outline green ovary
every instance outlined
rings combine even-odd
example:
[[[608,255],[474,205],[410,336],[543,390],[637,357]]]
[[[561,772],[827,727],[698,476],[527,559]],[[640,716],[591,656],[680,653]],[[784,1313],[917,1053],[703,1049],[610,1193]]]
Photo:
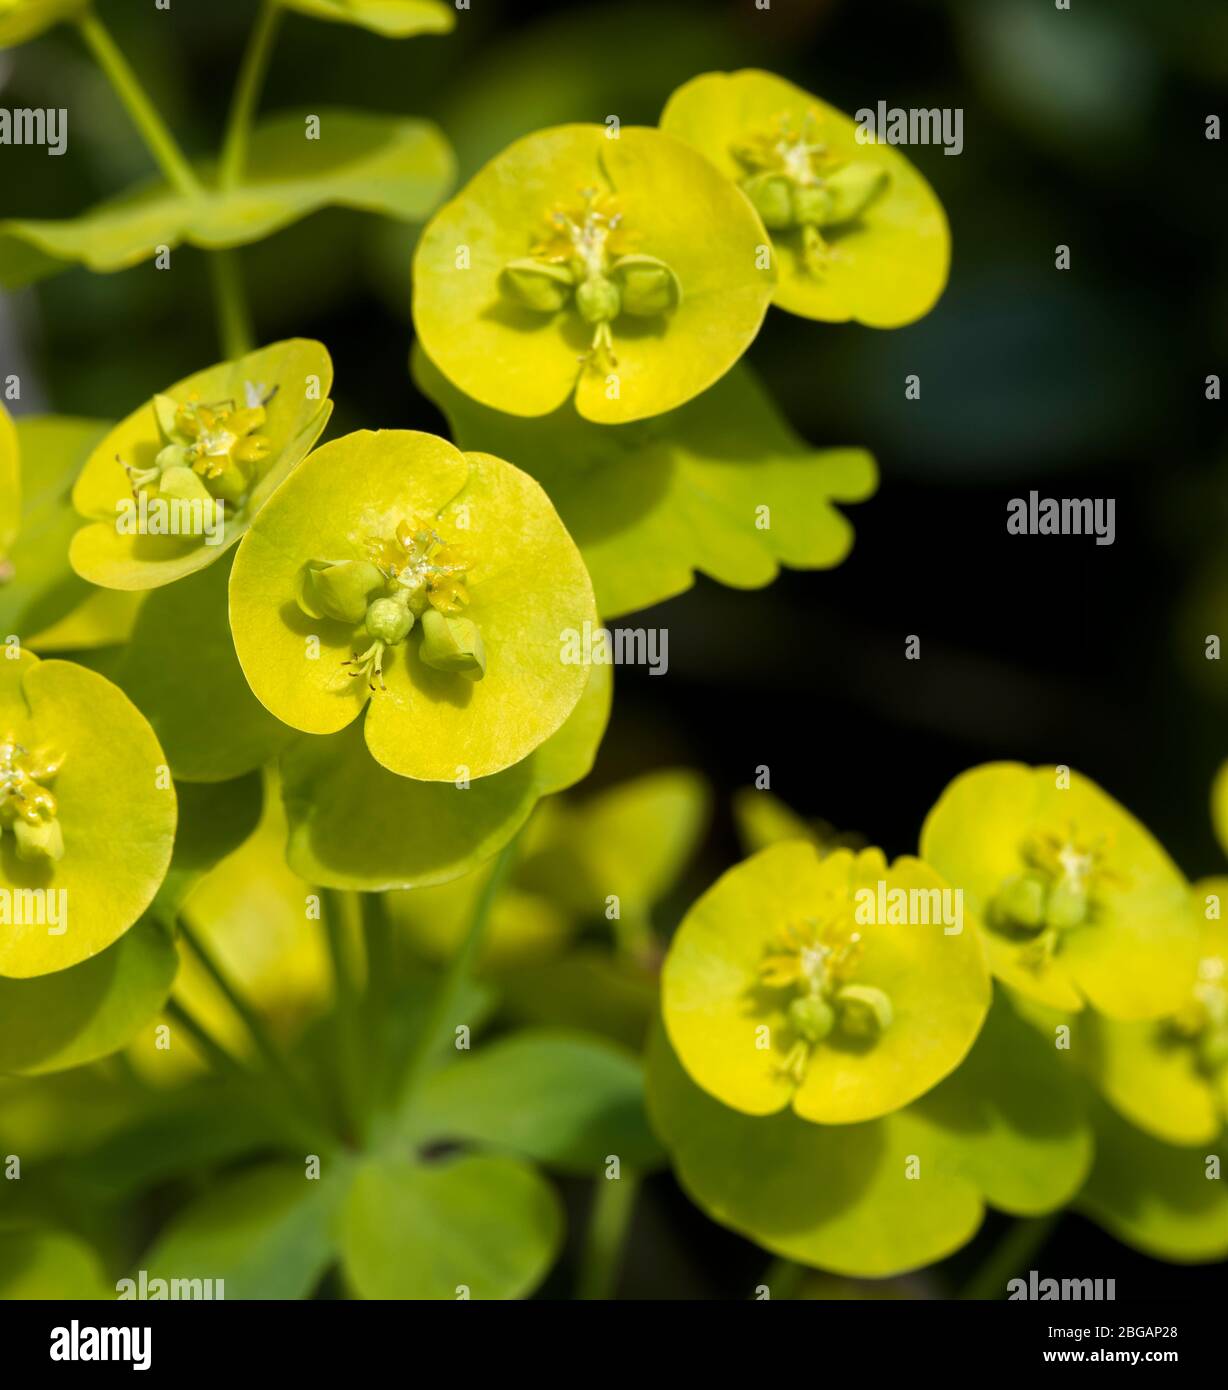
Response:
[[[35,754],[25,748],[10,734],[0,744],[0,829],[11,829],[15,838],[18,857],[26,861],[58,861],[64,854],[63,834],[57,817],[57,799],[45,784],[54,779],[62,763],[62,758],[42,752]]]
[[[761,963],[758,977],[765,986],[793,991],[786,1012],[795,1039],[779,1070],[800,1085],[814,1049],[837,1030],[847,1039],[871,1042],[891,1024],[894,1015],[889,995],[874,986],[853,983],[862,955],[861,933],[853,929],[850,911],[837,909],[821,919],[811,918],[785,926],[777,935]]]
[[[485,674],[486,654],[476,623],[462,615],[470,600],[467,584],[469,562],[462,550],[441,538],[433,523],[417,524],[401,521],[391,538],[371,538],[366,542],[369,559],[311,560],[299,572],[297,599],[299,607],[310,616],[328,618],[360,629],[368,644],[343,664],[343,680],[365,679],[371,691],[384,690],[383,659],[388,648],[402,645],[416,628],[420,635],[419,660],[436,670],[479,680]]]
[[[1001,929],[1037,933],[1021,954],[1024,963],[1040,969],[1058,954],[1064,933],[1088,924],[1092,919],[1096,888],[1114,877],[1105,865],[1107,844],[1103,836],[1093,841],[1082,840],[1072,826],[1065,834],[1043,831],[1030,835],[1021,848],[1024,870],[1003,880],[989,907],[992,923]]]
[[[769,231],[798,236],[802,263],[809,275],[821,277],[834,253],[822,236],[820,229],[854,221],[885,193],[889,180],[888,171],[870,161],[839,161],[817,137],[820,123],[815,113],[808,112],[800,126],[788,115],[779,116],[770,128],[735,144],[730,151],[746,172],[740,184]]]
[[[625,230],[623,214],[614,197],[591,188],[582,190],[580,206],[555,208],[548,216],[550,235],[533,246],[530,256],[507,263],[500,276],[501,293],[521,307],[550,315],[572,306],[594,330],[590,348],[582,360],[595,370],[605,371],[617,366],[611,324],[622,315],[645,318],[670,314],[682,300],[679,279],[663,260],[633,251],[634,238]]]
[[[1206,1073],[1213,1074],[1228,1066],[1228,960],[1214,955],[1203,958],[1199,963],[1196,982],[1187,1005],[1169,1022],[1172,1035],[1193,1047],[1199,1068]]]

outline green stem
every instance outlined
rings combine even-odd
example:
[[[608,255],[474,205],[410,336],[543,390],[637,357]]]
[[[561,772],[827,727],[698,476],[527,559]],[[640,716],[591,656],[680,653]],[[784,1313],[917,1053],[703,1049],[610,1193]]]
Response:
[[[178,999],[171,997],[165,1002],[164,1011],[169,1019],[189,1034],[201,1052],[215,1070],[233,1075],[244,1075],[244,1069],[234,1056],[208,1032],[204,1025],[199,1022]]]
[[[629,1172],[619,1179],[598,1178],[589,1219],[588,1231],[577,1284],[577,1297],[582,1300],[608,1300],[614,1297],[639,1186],[638,1176]]]
[[[369,1076],[365,1064],[359,991],[356,984],[347,940],[346,923],[353,920],[352,910],[356,894],[322,889],[324,924],[332,966],[336,998],[343,1099],[348,1128],[359,1139],[363,1138],[369,1110]]]
[[[988,1257],[959,1293],[960,1300],[999,1300],[1005,1297],[1009,1280],[1027,1272],[1028,1267],[1047,1242],[1060,1218],[1060,1212],[1047,1217],[1015,1221],[989,1253]]]
[[[282,1052],[270,1035],[263,1019],[233,985],[208,948],[181,916],[178,922],[179,933],[210,976],[248,1031],[270,1071],[278,1077],[286,1090],[307,1113],[315,1113],[312,1099],[290,1067]]]
[[[231,105],[219,164],[218,181],[222,191],[235,187],[243,177],[251,126],[269,64],[282,13],[279,0],[264,0],[244,54]]]
[[[444,1032],[452,1023],[463,987],[479,951],[493,903],[514,857],[516,842],[514,837],[498,855],[476,901],[465,938],[446,970],[435,997],[434,1005],[414,1041],[403,1076],[397,1109],[402,1116],[407,1113],[411,1102],[429,1068],[435,1048]]]
[[[367,975],[363,1009],[368,1047],[368,1065],[370,1069],[372,1093],[382,1100],[385,1077],[384,1060],[384,1041],[394,964],[389,925],[382,895],[377,893],[363,893],[360,898],[362,925]]]
[[[208,253],[208,261],[218,322],[218,331],[223,353],[228,360],[235,360],[252,351],[254,344],[253,331],[242,280],[237,250],[218,250]]]
[[[783,1257],[778,1257],[768,1266],[759,1282],[767,1287],[770,1299],[780,1301],[797,1299],[808,1271],[805,1266]]]
[[[86,10],[75,20],[82,37],[106,75],[139,131],[153,157],[170,184],[183,196],[191,198],[199,195],[202,189],[187,160],[107,29],[92,11]]]

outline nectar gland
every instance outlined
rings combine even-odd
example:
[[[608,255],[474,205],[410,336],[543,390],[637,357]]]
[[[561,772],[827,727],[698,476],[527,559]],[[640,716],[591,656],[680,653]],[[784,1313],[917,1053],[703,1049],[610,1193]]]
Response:
[[[0,741],[0,829],[11,829],[14,833],[18,858],[27,861],[58,861],[64,854],[62,831],[57,818],[58,806],[56,797],[45,784],[53,781],[63,763],[63,757],[45,752],[31,753],[10,734]]]

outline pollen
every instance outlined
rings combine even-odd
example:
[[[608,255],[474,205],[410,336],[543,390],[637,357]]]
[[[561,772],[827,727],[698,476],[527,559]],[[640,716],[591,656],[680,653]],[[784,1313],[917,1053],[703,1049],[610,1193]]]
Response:
[[[61,767],[63,758],[45,753],[32,754],[10,735],[0,742],[0,822],[8,826],[18,817],[34,825],[40,820],[53,818],[58,810],[54,793],[43,784],[53,780]]]
[[[433,526],[412,524],[401,520],[392,539],[372,539],[367,543],[371,558],[389,582],[405,593],[415,611],[420,613],[428,603],[447,616],[463,612],[470,600],[466,579],[470,568],[468,559],[460,548],[444,540]]]

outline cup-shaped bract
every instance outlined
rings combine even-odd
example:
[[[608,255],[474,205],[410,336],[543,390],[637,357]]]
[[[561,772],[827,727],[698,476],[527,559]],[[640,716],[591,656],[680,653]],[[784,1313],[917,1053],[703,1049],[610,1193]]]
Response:
[[[0,976],[28,978],[66,969],[98,954],[127,931],[151,903],[169,868],[177,818],[176,796],[159,742],[144,717],[116,686],[91,670],[63,660],[40,661],[29,652],[15,652],[11,659],[0,660],[0,883],[9,918],[0,934]]]
[[[541,131],[515,142],[477,174],[424,230],[414,261],[414,320],[422,346],[435,365],[462,391],[494,409],[521,416],[547,415],[572,399],[581,416],[599,423],[619,423],[661,414],[700,394],[728,371],[752,342],[763,320],[775,278],[764,228],[752,207],[695,150],[653,128],[568,125]]]
[[[90,523],[74,535],[69,558],[78,575],[102,587],[132,591],[160,587],[208,566],[238,540],[270,495],[319,438],[331,413],[332,364],[326,349],[316,341],[293,338],[203,370],[165,389],[122,421],[95,447],[73,489],[73,505]]]
[[[443,439],[413,431],[362,431],[331,442],[310,456],[283,484],[244,536],[230,578],[230,618],[237,654],[253,693],[282,721],[308,734],[333,734],[351,723],[371,700],[363,732],[375,761],[400,776],[435,782],[485,777],[517,764],[562,726],[583,695],[591,668],[569,660],[568,636],[597,624],[593,591],[583,560],[545,493],[528,475],[489,454],[463,454]],[[447,621],[458,647],[481,648],[482,663],[458,664],[425,632],[427,611]],[[365,591],[365,617],[356,623],[350,601],[366,582],[357,562],[370,562],[376,581]]]
[[[992,973],[1028,999],[1055,1009],[1077,1011],[1087,1003],[1103,1014],[1122,1020],[1156,1019],[1177,1011],[1184,1003],[1197,962],[1197,928],[1189,913],[1189,885],[1162,847],[1138,821],[1093,782],[1064,766],[1032,768],[1016,763],[992,763],[966,771],[948,786],[927,817],[921,836],[921,857],[954,886],[962,889],[969,916],[985,937]]]
[[[852,1124],[893,1112],[923,1094],[959,1065],[977,1036],[990,1002],[990,978],[977,934],[963,928],[957,900],[930,867],[904,856],[889,866],[881,850],[836,851],[822,859],[809,843],[789,842],[766,849],[725,874],[690,910],[673,940],[662,972],[662,1013],[672,1047],[692,1079],[725,1105],[751,1115],[769,1115],[790,1106],[801,1119],[826,1124]]]
[[[19,45],[35,38],[48,29],[73,17],[87,6],[90,0],[0,0],[0,49]]]
[[[1105,1098],[1129,1123],[1169,1145],[1207,1144],[1215,1139],[1228,1123],[1228,927],[1221,915],[1228,898],[1228,879],[1209,879],[1195,885],[1190,903],[1200,921],[1197,965],[1188,977],[1186,995],[1179,1008],[1163,1019],[1125,1022],[1092,1014],[1076,1050],[1087,1058],[1088,1069]]]
[[[891,145],[867,139],[855,120],[778,76],[750,68],[733,73],[709,73],[696,77],[673,93],[661,117],[661,129],[699,149],[728,178],[736,182],[764,218],[778,261],[778,282],[772,302],[790,313],[829,322],[857,321],[873,327],[891,328],[917,320],[932,308],[947,281],[951,242],[945,214],[935,194],[911,163]]]

